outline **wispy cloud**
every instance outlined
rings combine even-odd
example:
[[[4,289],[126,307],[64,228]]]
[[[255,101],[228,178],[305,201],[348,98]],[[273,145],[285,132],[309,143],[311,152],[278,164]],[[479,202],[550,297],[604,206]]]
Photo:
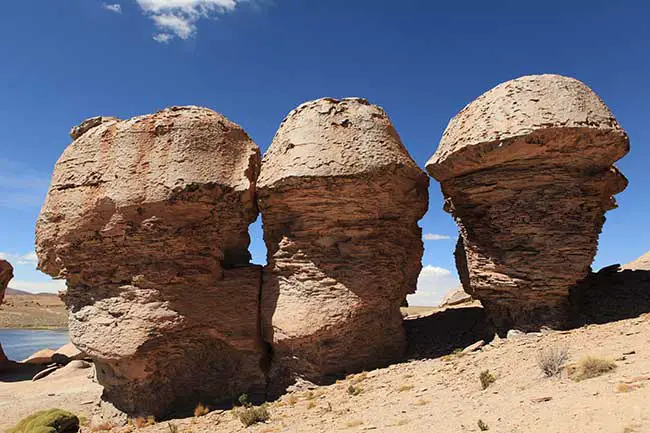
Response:
[[[46,193],[49,185],[49,177],[41,174],[23,164],[0,158],[0,207],[19,209],[38,207],[42,205]]]
[[[123,13],[122,12],[122,9],[120,4],[108,4],[104,3],[102,6],[105,10],[119,14]]]
[[[418,279],[416,293],[408,296],[409,305],[418,306],[438,306],[446,293],[451,289],[457,287],[460,283],[458,279],[454,273],[448,269],[436,266],[428,265],[423,267]]]
[[[426,241],[430,241],[447,240],[451,239],[451,237],[447,235],[428,233],[427,233],[423,235],[423,239]]]
[[[18,265],[31,266],[35,267],[38,261],[35,251],[30,252],[25,254],[12,253],[6,252],[0,252],[0,259],[7,260],[13,265]]]
[[[143,12],[151,18],[158,31],[152,38],[156,41],[162,43],[168,43],[175,37],[185,40],[194,36],[197,31],[197,22],[202,19],[213,19],[226,13],[234,11],[240,4],[252,0],[136,0]]]

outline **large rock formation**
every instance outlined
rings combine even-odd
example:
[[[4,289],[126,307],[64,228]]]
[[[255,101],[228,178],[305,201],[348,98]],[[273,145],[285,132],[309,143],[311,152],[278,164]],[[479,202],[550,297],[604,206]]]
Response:
[[[282,124],[263,160],[258,187],[258,200],[263,219],[264,236],[268,251],[268,264],[265,269],[262,296],[263,337],[272,345],[274,357],[270,377],[276,383],[298,376],[317,382],[327,380],[331,376],[384,364],[401,356],[405,347],[405,337],[399,308],[408,293],[414,293],[423,249],[418,221],[426,212],[428,201],[428,176],[412,161],[384,110],[361,99],[321,99],[303,104],[289,114]]]
[[[4,299],[5,291],[7,288],[8,284],[13,277],[13,268],[10,263],[5,260],[0,259],[0,306]],[[3,368],[7,361],[7,359],[5,355],[0,342],[0,370]]]
[[[467,106],[449,123],[436,152],[427,163],[427,171],[441,183],[446,202],[445,209],[453,214],[459,226],[461,235],[456,255],[459,272],[466,291],[482,301],[491,320],[501,331],[515,326],[522,329],[536,328],[542,325],[564,326],[566,322],[569,289],[588,275],[606,211],[616,206],[613,195],[625,189],[627,181],[612,164],[629,151],[628,137],[603,102],[586,85],[574,79],[555,75],[524,76],[502,84],[487,92]]]
[[[74,140],[56,164],[49,192],[37,224],[37,251],[40,269],[54,277],[67,279],[68,288],[63,298],[70,311],[70,336],[75,345],[96,362],[98,381],[105,387],[104,397],[126,413],[162,416],[173,408],[235,397],[242,393],[256,394],[264,392],[263,353],[259,329],[259,289],[261,285],[261,268],[250,265],[248,226],[258,215],[254,192],[260,162],[259,149],[240,127],[212,110],[196,107],[175,107],[153,114],[122,121],[115,118],[92,118],[70,132]]]

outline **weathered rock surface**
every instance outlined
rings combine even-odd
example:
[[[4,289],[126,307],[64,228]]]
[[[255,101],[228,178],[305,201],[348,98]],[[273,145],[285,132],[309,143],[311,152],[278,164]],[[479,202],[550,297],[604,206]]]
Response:
[[[262,296],[263,337],[273,346],[272,383],[299,376],[313,382],[324,381],[335,375],[380,365],[400,357],[404,351],[406,342],[399,308],[406,295],[415,291],[423,248],[418,220],[425,214],[428,202],[428,178],[410,157],[384,110],[361,99],[352,98],[343,100],[321,99],[303,104],[289,114],[282,124],[263,160],[258,186],[258,200],[263,219],[264,236],[268,252],[268,264],[265,269]]]
[[[63,298],[70,312],[70,333],[73,344],[96,362],[98,380],[104,387],[104,398],[130,414],[161,416],[181,406],[263,392],[265,378],[260,366],[264,354],[259,329],[259,292],[262,268],[250,265],[248,226],[258,215],[254,192],[260,161],[259,150],[243,129],[212,110],[196,107],[174,107],[157,113],[123,121],[113,118],[91,119],[72,131],[73,141],[56,164],[49,192],[37,224],[37,251],[40,269],[54,277],[67,279],[68,288]]]
[[[13,277],[13,268],[9,262],[5,260],[0,259],[0,306],[4,299],[5,292],[7,288],[8,284]],[[2,348],[1,341],[0,343],[0,370],[2,370],[8,360]]]
[[[566,326],[569,289],[588,275],[606,211],[617,206],[612,196],[626,188],[627,181],[612,164],[629,151],[628,137],[605,105],[591,89],[575,79],[555,75],[523,76],[499,85],[476,99],[451,120],[436,152],[427,163],[427,171],[440,182],[446,200],[445,209],[453,214],[459,226],[461,235],[456,255],[460,277],[466,291],[482,302],[490,319],[498,329],[506,330],[512,327],[527,330],[545,325]]]

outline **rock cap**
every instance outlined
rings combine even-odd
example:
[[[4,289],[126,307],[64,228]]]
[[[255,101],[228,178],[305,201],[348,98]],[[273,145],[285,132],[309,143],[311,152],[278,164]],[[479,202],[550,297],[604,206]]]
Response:
[[[485,93],[469,104],[451,120],[443,135],[437,150],[426,164],[428,172],[439,181],[508,162],[549,155],[557,162],[561,162],[563,156],[573,164],[609,166],[629,151],[628,137],[605,104],[588,86],[576,79],[554,74],[525,76],[502,83]]]

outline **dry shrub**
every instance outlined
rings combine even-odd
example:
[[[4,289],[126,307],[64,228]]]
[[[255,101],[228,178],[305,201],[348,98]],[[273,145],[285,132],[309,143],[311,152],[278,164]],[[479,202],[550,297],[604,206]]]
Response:
[[[496,377],[488,370],[485,370],[481,372],[479,377],[482,389],[484,390],[488,388],[490,385],[496,381]]]
[[[431,402],[428,400],[424,399],[420,399],[414,404],[418,406],[423,406],[428,404]]]
[[[616,391],[619,393],[626,393],[631,392],[640,388],[642,386],[638,384],[620,383],[618,383]]]
[[[309,401],[308,405],[307,403],[307,409],[314,409],[312,408],[316,407],[316,403],[312,401]]]
[[[195,407],[194,412],[194,417],[200,417],[205,415],[209,413],[209,408],[201,403],[200,403]]]
[[[579,361],[576,365],[572,366],[569,372],[569,377],[575,381],[580,381],[600,376],[617,368],[615,362],[609,359],[593,357],[594,356],[587,356]]]
[[[561,371],[569,356],[568,349],[566,346],[554,346],[545,349],[538,354],[537,361],[538,366],[547,377],[552,377],[558,375]]]
[[[481,431],[487,431],[489,430],[489,426],[485,422],[480,419],[479,419],[477,423],[478,426]]]
[[[248,427],[252,425],[257,423],[264,422],[270,419],[270,414],[267,408],[267,404],[262,404],[264,405],[258,406],[243,407],[237,409],[237,415],[240,420],[245,427]]]
[[[398,388],[398,392],[403,392],[408,391],[413,389],[415,387],[412,385],[402,385]]]

